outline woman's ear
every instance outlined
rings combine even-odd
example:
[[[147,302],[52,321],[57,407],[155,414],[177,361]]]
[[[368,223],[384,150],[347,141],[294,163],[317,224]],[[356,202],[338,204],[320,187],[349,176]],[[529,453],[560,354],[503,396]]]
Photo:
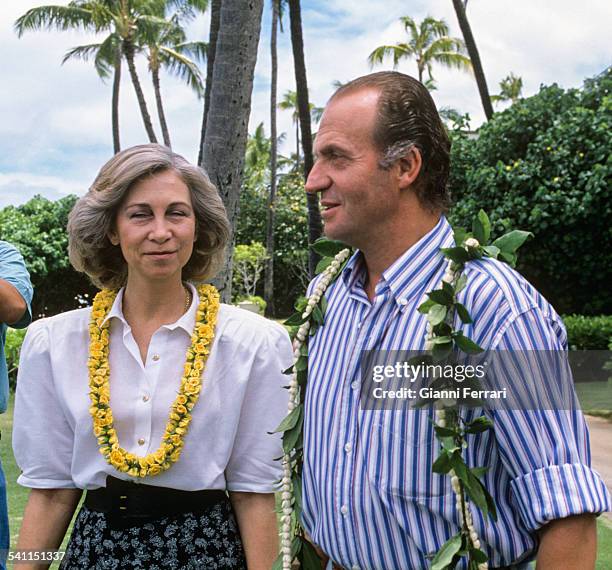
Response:
[[[420,150],[416,146],[412,146],[398,162],[399,168],[399,185],[401,189],[407,188],[413,184],[417,178],[422,168],[422,159]]]
[[[107,235],[112,245],[116,246],[119,245],[119,240],[118,236],[114,230],[110,230]]]

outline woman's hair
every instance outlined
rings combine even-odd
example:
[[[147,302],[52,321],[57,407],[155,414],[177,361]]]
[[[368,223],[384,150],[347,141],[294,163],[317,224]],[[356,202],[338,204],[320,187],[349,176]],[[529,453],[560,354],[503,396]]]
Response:
[[[192,255],[182,271],[183,279],[197,282],[212,278],[224,260],[225,247],[230,237],[230,226],[222,200],[204,170],[191,164],[181,156],[158,144],[146,144],[132,147],[117,154],[103,166],[88,192],[78,200],[70,214],[68,223],[69,245],[69,259],[76,270],[87,274],[96,286],[103,288],[118,288],[126,284],[127,276],[127,265],[119,247],[110,243],[109,233],[115,229],[116,217],[119,208],[133,185],[144,178],[163,171],[174,171],[189,189],[196,221],[196,237]]]

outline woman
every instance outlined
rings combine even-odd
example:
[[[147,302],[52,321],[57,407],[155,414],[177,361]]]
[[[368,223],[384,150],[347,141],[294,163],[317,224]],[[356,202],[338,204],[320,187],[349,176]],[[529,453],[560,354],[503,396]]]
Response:
[[[230,229],[222,202],[204,172],[164,147],[152,144],[134,147],[117,154],[101,170],[89,192],[77,202],[68,220],[70,262],[102,289],[92,306],[37,321],[30,327],[22,348],[15,408],[13,446],[22,473],[17,482],[31,488],[18,543],[18,549],[56,549],[60,545],[84,489],[88,491],[75,523],[62,567],[68,569],[119,568],[252,568],[269,570],[276,557],[278,540],[273,494],[281,474],[278,458],[282,453],[279,437],[269,435],[285,415],[287,399],[282,371],[291,364],[291,348],[287,333],[277,324],[220,302],[213,286],[193,286],[211,277],[222,260]]]

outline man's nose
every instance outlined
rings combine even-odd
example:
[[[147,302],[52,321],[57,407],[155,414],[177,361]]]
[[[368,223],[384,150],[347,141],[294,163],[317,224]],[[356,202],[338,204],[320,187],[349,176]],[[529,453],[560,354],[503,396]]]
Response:
[[[308,193],[316,193],[327,189],[331,184],[331,180],[327,174],[325,174],[324,170],[319,161],[316,161],[313,166],[309,174],[305,184],[305,191]]]

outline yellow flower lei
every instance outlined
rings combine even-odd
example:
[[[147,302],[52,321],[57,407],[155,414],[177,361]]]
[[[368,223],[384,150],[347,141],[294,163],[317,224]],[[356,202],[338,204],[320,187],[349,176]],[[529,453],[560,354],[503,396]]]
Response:
[[[178,394],[170,410],[169,419],[159,447],[156,451],[143,457],[128,452],[119,445],[110,404],[109,328],[110,322],[103,322],[111,308],[117,294],[116,290],[104,289],[96,295],[92,309],[89,328],[90,339],[88,365],[91,406],[89,410],[93,420],[93,430],[99,445],[99,450],[109,464],[121,472],[125,472],[134,477],[154,476],[170,468],[179,458],[184,444],[183,440],[191,420],[191,412],[198,399],[202,385],[201,376],[207,360],[214,336],[214,332],[219,306],[219,293],[212,285],[200,285],[198,289],[200,300],[196,315],[196,322],[191,340],[191,345],[187,350],[185,367]]]

